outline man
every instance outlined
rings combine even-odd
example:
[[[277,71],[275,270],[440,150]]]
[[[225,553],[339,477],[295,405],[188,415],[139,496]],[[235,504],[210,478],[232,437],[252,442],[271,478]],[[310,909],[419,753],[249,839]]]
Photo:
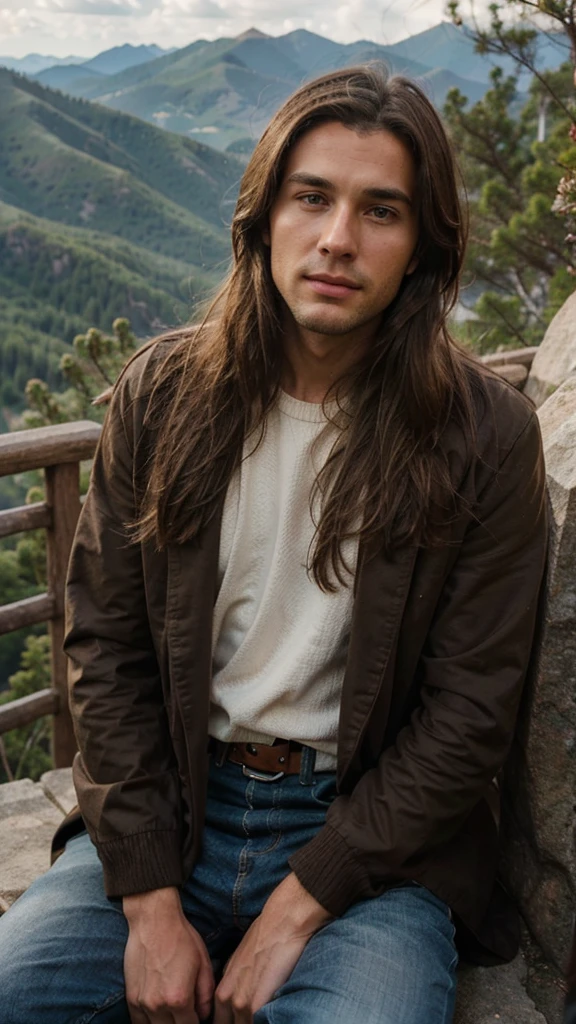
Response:
[[[73,771],[86,832],[69,839],[64,854],[0,922],[3,1024],[66,1024],[79,1021],[188,1024],[212,1015],[214,1023],[450,1024],[454,1008],[457,925],[460,948],[495,961],[514,955],[513,919],[496,879],[498,793],[493,781],[508,752],[529,655],[546,547],[544,472],[536,417],[526,401],[504,382],[484,372],[451,342],[445,320],[456,299],[465,232],[450,148],[435,109],[415,85],[371,67],[334,72],[302,87],[273,118],[244,174],[232,229],[234,260],[230,276],[202,324],[157,341],[135,357],[115,389],[75,542],[69,578],[71,701],[80,748]]]

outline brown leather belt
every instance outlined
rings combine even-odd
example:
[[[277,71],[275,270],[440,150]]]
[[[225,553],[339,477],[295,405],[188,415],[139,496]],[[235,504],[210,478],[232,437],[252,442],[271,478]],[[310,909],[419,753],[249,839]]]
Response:
[[[209,749],[214,755],[217,762],[221,764],[225,759],[241,766],[245,775],[259,779],[261,773],[267,773],[260,781],[271,781],[284,775],[300,773],[301,763],[302,744],[294,741],[276,739],[273,745],[258,743],[225,743],[215,739],[210,739]]]

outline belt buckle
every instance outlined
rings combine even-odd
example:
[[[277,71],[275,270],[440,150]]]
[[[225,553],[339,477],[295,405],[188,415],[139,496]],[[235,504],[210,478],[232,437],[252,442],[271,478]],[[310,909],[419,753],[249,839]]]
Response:
[[[275,774],[263,773],[251,768],[243,763],[242,768],[243,775],[247,777],[258,781],[270,783],[276,782],[285,777],[285,772],[281,771]]]

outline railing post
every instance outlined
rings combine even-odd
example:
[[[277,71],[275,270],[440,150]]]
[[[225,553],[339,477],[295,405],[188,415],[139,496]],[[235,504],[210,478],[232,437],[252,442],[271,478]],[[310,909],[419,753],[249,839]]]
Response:
[[[53,714],[52,752],[54,766],[65,767],[71,764],[76,748],[68,700],[68,663],[62,649],[64,634],[64,588],[71,547],[80,510],[79,483],[79,462],[93,457],[101,430],[99,425],[91,421],[80,421],[29,429],[0,436],[0,477],[45,468],[46,501],[15,509],[0,511],[0,537],[9,536],[22,531],[45,528],[47,532],[47,562],[48,592],[0,606],[0,636],[11,631],[48,621],[51,640],[51,686],[22,698],[17,699],[0,706],[0,734],[26,725],[47,714]]]
[[[58,713],[54,716],[52,742],[54,766],[58,768],[70,766],[77,748],[68,704],[68,660],[62,649],[65,625],[64,620],[64,589],[69,557],[80,510],[79,487],[79,462],[49,466],[45,468],[46,502],[52,512],[52,525],[47,531],[47,562],[48,592],[55,600],[54,616],[49,623],[51,643],[52,686],[57,690],[59,697]]]

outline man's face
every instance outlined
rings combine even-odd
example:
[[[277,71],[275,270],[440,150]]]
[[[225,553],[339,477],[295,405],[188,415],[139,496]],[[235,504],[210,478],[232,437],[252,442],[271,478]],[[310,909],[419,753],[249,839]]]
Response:
[[[297,326],[320,335],[341,335],[376,330],[384,310],[396,296],[404,276],[414,270],[417,262],[413,256],[417,241],[416,175],[413,157],[405,145],[385,129],[361,135],[337,122],[327,122],[307,132],[290,152],[280,188],[270,212],[269,227],[263,237],[271,249],[271,276]]]

